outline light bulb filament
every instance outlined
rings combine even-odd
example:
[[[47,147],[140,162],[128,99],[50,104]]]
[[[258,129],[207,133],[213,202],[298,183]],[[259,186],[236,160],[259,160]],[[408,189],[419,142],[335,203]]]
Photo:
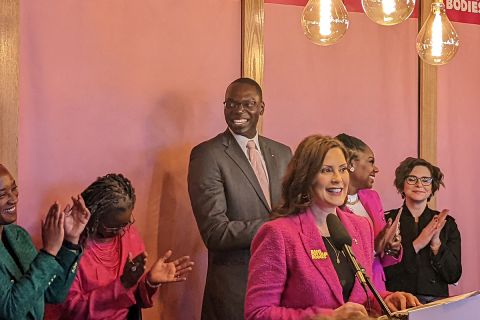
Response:
[[[389,15],[396,11],[396,7],[395,0],[383,0],[382,2],[382,6],[383,12],[387,15]]]
[[[442,35],[442,27],[441,16],[439,15],[435,15],[434,20],[432,26],[432,56],[436,57],[440,57],[442,54],[442,48],[443,44]]]
[[[319,14],[320,18],[320,34],[323,36],[330,35],[331,33],[332,13],[331,15],[332,4],[330,0],[324,0],[320,2]]]

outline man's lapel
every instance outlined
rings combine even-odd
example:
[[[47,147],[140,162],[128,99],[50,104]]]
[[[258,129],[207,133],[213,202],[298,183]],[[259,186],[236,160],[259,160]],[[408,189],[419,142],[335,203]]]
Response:
[[[261,188],[257,178],[248,160],[233,136],[228,129],[224,134],[223,143],[225,147],[225,152],[232,160],[241,170],[248,180],[265,206],[267,210],[271,210]]]

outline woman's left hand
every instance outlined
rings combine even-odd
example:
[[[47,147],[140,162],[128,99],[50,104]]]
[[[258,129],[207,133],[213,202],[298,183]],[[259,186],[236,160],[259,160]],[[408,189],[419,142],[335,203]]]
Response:
[[[449,211],[448,209],[443,209],[440,214],[434,218],[437,222],[437,224],[435,228],[436,230],[431,239],[430,244],[433,246],[440,246],[441,243],[440,238],[440,233],[445,225],[446,223],[446,219],[448,215]]]
[[[172,256],[172,251],[168,250],[164,255],[164,256],[158,259],[147,274],[147,278],[148,282],[154,285],[161,283],[176,282],[181,281],[185,281],[187,275],[192,269],[194,262],[190,261],[190,256],[184,256],[173,261],[169,262],[167,260]]]
[[[389,295],[385,298],[385,302],[390,310],[391,311],[393,312],[421,305],[421,304],[417,298],[413,295],[409,293],[397,291]]]
[[[65,239],[66,240],[74,244],[78,244],[80,236],[84,229],[87,224],[90,217],[90,213],[85,204],[83,199],[79,194],[75,197],[71,197],[73,204],[71,207],[69,203],[64,209],[65,217],[64,221]]]

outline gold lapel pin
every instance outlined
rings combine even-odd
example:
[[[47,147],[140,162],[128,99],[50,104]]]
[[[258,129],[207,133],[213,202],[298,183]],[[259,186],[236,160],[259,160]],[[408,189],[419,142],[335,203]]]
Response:
[[[322,250],[318,249],[312,249],[314,250],[310,250],[311,254],[312,261],[313,260],[323,260],[327,259],[328,255],[328,252],[323,252]]]

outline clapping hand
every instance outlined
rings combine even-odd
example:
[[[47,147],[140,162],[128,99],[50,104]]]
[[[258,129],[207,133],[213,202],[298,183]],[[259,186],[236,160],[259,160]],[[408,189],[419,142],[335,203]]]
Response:
[[[173,261],[168,261],[172,255],[172,251],[168,250],[164,255],[164,256],[158,259],[147,274],[147,279],[150,284],[155,285],[162,283],[176,282],[181,281],[185,281],[188,274],[192,269],[194,262],[190,261],[190,256],[184,256]]]
[[[64,210],[65,217],[64,221],[65,239],[66,240],[74,244],[78,244],[80,236],[84,229],[87,224],[90,217],[90,213],[85,204],[83,199],[79,194],[75,197],[71,197],[73,205],[67,204]]]
[[[383,230],[379,233],[375,239],[375,252],[381,256],[383,256],[385,252],[390,252],[398,254],[401,248],[401,237],[398,233],[399,225],[400,218],[403,210],[401,207],[394,221],[389,219]]]
[[[439,215],[435,215],[429,223],[423,229],[417,238],[413,241],[413,245],[416,252],[418,252],[425,247],[430,243],[435,246],[439,246],[441,244],[439,236],[441,231],[445,225],[446,221],[446,218],[448,214],[448,210],[444,209]]]
[[[46,216],[42,221],[42,234],[43,250],[52,255],[56,256],[62,245],[64,238],[64,222],[65,218],[64,213],[60,209],[59,203],[55,202],[50,208]]]
[[[430,241],[430,245],[432,246],[439,247],[441,244],[440,237],[440,233],[446,223],[446,219],[448,215],[449,211],[450,210],[445,209],[444,210],[443,209],[437,217],[436,215],[437,223],[435,230],[437,230],[434,232],[432,237]]]

